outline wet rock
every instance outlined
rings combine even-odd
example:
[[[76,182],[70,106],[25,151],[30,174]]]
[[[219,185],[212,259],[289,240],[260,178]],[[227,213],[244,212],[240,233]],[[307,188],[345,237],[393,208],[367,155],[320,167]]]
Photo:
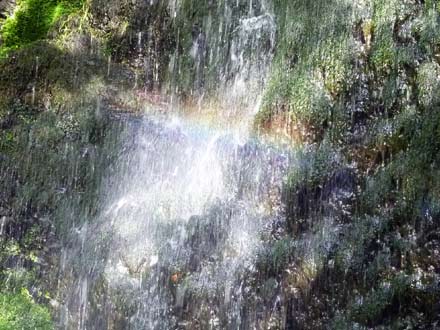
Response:
[[[16,4],[16,0],[4,0],[0,2],[0,20],[8,17],[12,14]],[[1,20],[0,22],[0,27],[1,25]],[[0,43],[1,45],[1,41],[0,39]]]

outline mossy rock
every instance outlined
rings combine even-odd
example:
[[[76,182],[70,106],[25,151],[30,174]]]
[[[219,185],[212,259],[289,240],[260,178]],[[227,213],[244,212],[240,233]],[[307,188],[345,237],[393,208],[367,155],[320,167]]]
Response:
[[[5,57],[11,51],[38,40],[44,39],[51,28],[62,18],[81,8],[83,0],[68,1],[62,0],[19,0],[13,15],[7,18],[1,28],[0,32],[2,41],[0,49],[0,57]]]
[[[45,307],[36,303],[32,297],[26,289],[21,289],[20,293],[0,293],[0,328],[4,330],[33,330],[37,329],[42,330],[50,330],[54,329],[49,310]]]

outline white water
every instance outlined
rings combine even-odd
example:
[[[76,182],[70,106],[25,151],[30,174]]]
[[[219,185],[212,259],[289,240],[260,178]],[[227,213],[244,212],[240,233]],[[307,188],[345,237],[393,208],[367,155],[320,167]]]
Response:
[[[91,306],[91,300],[105,297],[110,300],[120,297],[133,313],[125,322],[135,329],[170,329],[185,321],[182,311],[185,305],[194,304],[194,308],[213,308],[207,315],[201,315],[201,322],[220,322],[212,328],[233,328],[240,323],[240,312],[243,296],[241,280],[244,274],[253,272],[255,258],[263,228],[276,218],[281,216],[280,192],[288,164],[288,155],[250,140],[245,144],[237,143],[232,134],[217,132],[178,121],[167,122],[139,119],[127,124],[134,135],[127,143],[128,153],[118,161],[117,177],[109,179],[103,210],[99,216],[74,229],[70,245],[64,252],[64,278],[74,282],[67,285],[73,290],[67,293],[62,322],[66,329],[101,329],[111,328],[108,322],[105,326],[94,323],[98,313],[108,312],[107,318],[115,317],[116,309],[109,301],[107,306]],[[223,300],[212,306],[208,302],[216,297]],[[97,285],[105,285],[104,292],[96,293]]]
[[[161,118],[154,116],[122,118],[126,123],[126,136],[116,166],[102,188],[101,199],[102,206],[96,217],[82,221],[72,229],[62,253],[62,270],[59,286],[62,293],[59,326],[65,329],[249,329],[256,324],[258,316],[246,306],[246,299],[252,289],[246,278],[255,271],[255,260],[264,228],[281,217],[281,191],[289,163],[289,154],[251,138],[250,127],[259,104],[274,45],[275,24],[271,15],[267,13],[253,17],[243,17],[235,29],[227,62],[233,75],[219,84],[221,108],[226,110],[216,116],[238,119],[238,123],[224,125],[215,129],[178,116]],[[189,53],[198,65],[202,65],[200,34]],[[139,56],[142,56],[143,33],[138,33]],[[268,41],[270,48],[258,47]],[[212,42],[212,36],[206,35],[207,42]],[[203,94],[200,103],[203,108]]]

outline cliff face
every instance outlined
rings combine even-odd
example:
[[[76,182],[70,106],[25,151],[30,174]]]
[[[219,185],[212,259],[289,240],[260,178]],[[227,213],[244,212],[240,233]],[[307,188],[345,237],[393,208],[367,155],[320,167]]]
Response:
[[[254,124],[255,133],[278,142],[293,143],[298,150],[298,165],[291,172],[283,193],[286,219],[266,242],[266,250],[257,264],[258,275],[249,275],[256,288],[268,292],[266,305],[278,303],[273,322],[288,329],[310,329],[397,328],[432,329],[439,325],[440,222],[440,141],[440,3],[436,1],[315,0],[231,1],[93,1],[81,2],[58,15],[54,10],[65,5],[64,1],[47,1],[50,22],[42,27],[43,34],[24,41],[9,33],[10,49],[5,49],[0,60],[0,160],[3,167],[0,217],[8,229],[1,244],[20,247],[19,252],[0,254],[3,279],[16,260],[26,260],[24,268],[39,273],[32,280],[43,288],[56,290],[40,278],[49,271],[40,263],[31,260],[30,251],[56,267],[56,249],[47,252],[44,244],[26,245],[25,238],[31,235],[56,243],[63,224],[61,218],[53,227],[44,221],[54,216],[59,193],[45,193],[64,187],[66,179],[73,200],[90,213],[96,212],[91,205],[97,182],[88,183],[90,156],[96,164],[104,164],[108,149],[103,139],[112,129],[106,116],[96,112],[96,108],[137,112],[175,102],[188,109],[198,104],[225,109],[229,103],[222,103],[231,90],[239,90],[232,102],[244,108],[251,106],[256,91],[263,97]],[[31,17],[41,14],[41,7],[23,7],[22,20],[10,18],[9,27],[25,26]],[[0,11],[6,16],[14,5],[12,1],[2,1]],[[69,166],[78,175],[65,178],[61,169]],[[70,157],[61,157],[59,151],[73,149]],[[82,157],[84,149],[97,152]],[[3,30],[2,39],[7,33],[25,29]],[[42,182],[55,173],[54,179]]]
[[[399,327],[432,328],[438,321],[438,290],[430,290],[438,285],[438,266],[435,255],[439,241],[430,234],[438,231],[437,196],[438,146],[435,141],[438,135],[438,44],[439,7],[437,2],[399,1],[359,1],[348,3],[342,1],[310,2],[295,1],[286,4],[284,28],[273,68],[275,72],[269,84],[257,124],[268,130],[277,129],[280,134],[306,143],[311,149],[304,155],[304,163],[293,172],[285,197],[288,215],[288,231],[295,237],[307,237],[320,228],[328,230],[328,220],[337,231],[327,234],[327,249],[318,249],[323,257],[319,272],[308,279],[307,286],[292,284],[301,288],[297,294],[292,295],[292,322],[301,323],[299,314],[303,314],[311,328],[324,326],[327,316],[335,322],[333,327],[352,328],[357,324],[378,328]],[[302,278],[297,275],[289,275],[285,279],[296,283]],[[303,268],[294,260],[293,269]]]

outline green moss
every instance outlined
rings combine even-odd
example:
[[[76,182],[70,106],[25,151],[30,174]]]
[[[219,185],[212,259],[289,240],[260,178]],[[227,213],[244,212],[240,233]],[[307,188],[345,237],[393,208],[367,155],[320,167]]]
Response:
[[[15,142],[15,137],[13,132],[9,130],[2,130],[2,131],[0,134],[0,152],[4,153],[13,149]]]
[[[420,44],[424,51],[431,55],[438,55],[439,50],[440,46],[440,21],[439,10],[440,6],[431,2],[433,1],[426,1],[424,9],[420,15],[416,25],[414,27],[414,33],[419,39]]]
[[[411,277],[403,273],[399,273],[394,276],[388,281],[384,281],[377,287],[372,289],[363,297],[358,297],[358,302],[353,305],[351,312],[351,317],[352,319],[365,325],[373,325],[380,324],[385,319],[389,318],[391,316],[387,314],[387,310],[398,307],[404,308],[407,300],[412,294],[416,294],[417,290],[414,289],[412,284]]]
[[[422,106],[428,107],[432,104],[437,104],[440,100],[440,67],[437,63],[433,62],[428,62],[421,65],[417,73],[417,84],[419,92],[419,101]]]
[[[17,49],[25,45],[41,39],[45,38],[50,29],[63,17],[77,10],[81,7],[83,0],[65,1],[67,0],[20,0],[13,15],[6,19],[0,31],[2,40],[0,51],[0,57],[4,57],[12,50]]]
[[[395,122],[396,126],[393,133],[385,140],[387,144],[404,145],[398,148],[389,163],[379,169],[376,174],[368,179],[364,194],[365,210],[374,211],[380,211],[382,206],[392,204],[397,207],[396,213],[400,209],[404,215],[403,219],[410,219],[414,216],[419,216],[422,211],[422,205],[428,201],[437,199],[440,188],[440,181],[438,177],[438,170],[440,147],[440,117],[438,113],[438,108],[434,107],[422,116],[414,114],[401,121],[400,126],[398,121]]]
[[[262,249],[258,255],[257,264],[258,269],[265,274],[270,275],[277,276],[280,272],[288,263],[292,256],[295,247],[293,239],[289,238],[285,238],[280,240],[270,242],[264,249]]]
[[[355,320],[363,324],[370,324],[375,321],[381,319],[385,309],[391,304],[393,293],[389,288],[384,287],[378,290],[374,290],[364,299],[359,304],[354,306],[353,317]]]
[[[54,328],[49,311],[45,306],[37,305],[27,289],[21,289],[21,293],[0,293],[0,329],[5,330],[50,330]]]
[[[268,87],[265,93],[261,110],[264,114],[289,111],[294,121],[303,123],[311,129],[319,130],[323,122],[331,118],[335,102],[346,89],[350,82],[349,76],[351,69],[351,21],[352,8],[345,1],[307,1],[303,0],[289,1],[280,1],[275,1],[275,8],[279,29],[279,37],[276,57]]]
[[[337,151],[333,150],[331,145],[326,139],[322,143],[314,148],[306,148],[308,149],[301,148],[296,151],[297,162],[296,167],[289,172],[288,185],[291,188],[304,185],[314,187],[321,184],[330,177],[330,175],[342,167],[344,162],[340,155]]]
[[[350,75],[351,71],[350,62],[352,55],[350,52],[350,44],[343,38],[339,41],[333,41],[329,42],[323,47],[321,57],[320,55],[319,67],[326,90],[331,96],[336,97],[345,91],[350,82]]]
[[[389,73],[394,69],[396,56],[397,56],[397,47],[394,41],[393,34],[394,21],[395,21],[399,4],[399,1],[395,0],[385,1],[378,1],[374,1],[373,10],[373,19],[372,24],[374,27],[374,42],[370,61],[374,68],[381,74],[385,74]]]

